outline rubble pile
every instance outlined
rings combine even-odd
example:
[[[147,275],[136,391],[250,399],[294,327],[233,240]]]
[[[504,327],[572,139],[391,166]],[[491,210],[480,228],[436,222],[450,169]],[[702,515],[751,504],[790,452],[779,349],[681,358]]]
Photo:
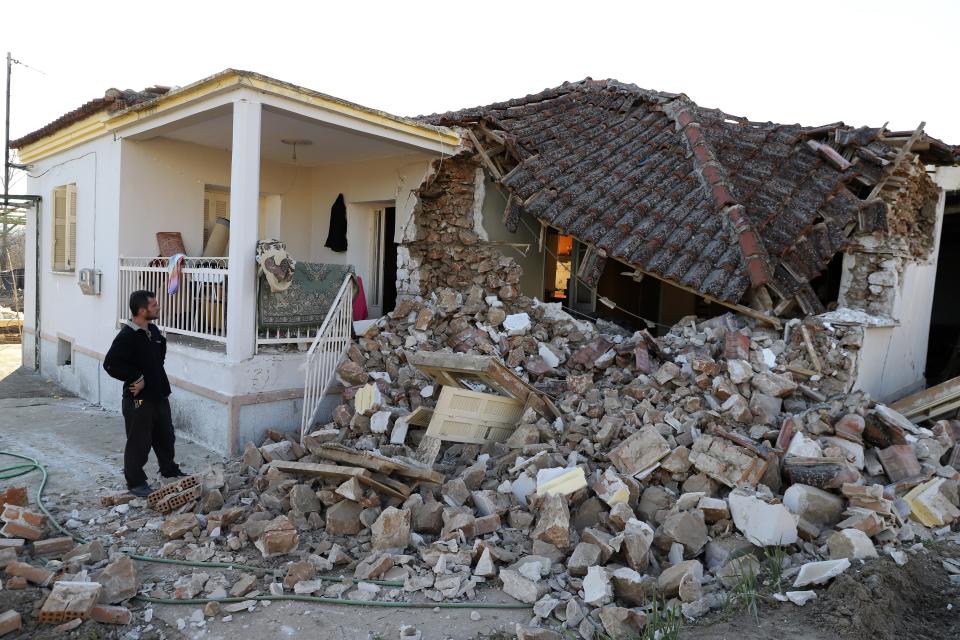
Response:
[[[132,611],[121,604],[137,594],[138,583],[132,560],[119,552],[108,553],[100,541],[78,545],[71,536],[51,535],[51,526],[46,515],[28,508],[26,487],[12,487],[0,493],[0,535],[0,568],[6,576],[2,587],[13,592],[30,588],[40,589],[35,616],[41,623],[57,625],[54,630],[63,633],[76,628],[88,618],[105,624],[128,625],[132,618]],[[12,609],[0,614],[0,636],[23,629],[23,620],[21,613]]]
[[[343,399],[329,424],[320,425],[303,439],[271,431],[263,443],[246,445],[242,458],[166,487],[145,501],[106,496],[113,533],[104,540],[128,550],[182,560],[261,566],[266,572],[193,569],[174,580],[144,585],[144,593],[164,598],[252,598],[239,603],[208,606],[192,625],[204,626],[204,615],[230,616],[258,606],[255,595],[284,593],[368,601],[481,601],[490,586],[532,606],[532,619],[519,637],[553,637],[551,628],[564,627],[585,636],[629,637],[643,628],[654,602],[678,607],[690,619],[721,607],[746,574],[763,572],[776,557],[779,598],[802,605],[853,563],[885,553],[902,565],[924,540],[957,534],[960,422],[945,420],[922,426],[850,389],[861,336],[854,329],[810,319],[774,329],[731,314],[704,321],[686,317],[662,337],[574,319],[556,306],[520,297],[506,304],[475,287],[465,294],[441,288],[428,300],[404,299],[391,314],[366,326],[337,371]]]

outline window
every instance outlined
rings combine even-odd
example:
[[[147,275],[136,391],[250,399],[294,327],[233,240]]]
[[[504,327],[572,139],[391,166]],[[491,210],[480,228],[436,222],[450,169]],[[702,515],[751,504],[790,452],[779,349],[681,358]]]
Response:
[[[207,186],[204,193],[203,214],[203,248],[205,253],[209,239],[218,218],[230,220],[230,189]],[[279,222],[281,203],[281,197],[260,195],[259,199],[258,212],[258,238],[279,237]]]
[[[70,340],[62,338],[58,338],[57,349],[57,366],[72,366],[72,361],[73,345]]]
[[[53,257],[52,270],[59,271],[72,272],[76,270],[77,199],[77,191],[76,184],[70,184],[56,188],[54,192]]]
[[[230,194],[226,191],[207,189],[204,195],[204,222],[203,245],[205,248],[217,219],[218,218],[230,219]]]

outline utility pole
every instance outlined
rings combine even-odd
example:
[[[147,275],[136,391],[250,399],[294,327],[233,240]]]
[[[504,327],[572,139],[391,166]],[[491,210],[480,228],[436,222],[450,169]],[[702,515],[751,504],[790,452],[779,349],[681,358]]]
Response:
[[[7,242],[9,230],[7,217],[10,211],[9,202],[9,189],[11,177],[10,172],[10,157],[9,153],[10,135],[10,113],[12,57],[8,50],[6,58],[6,95],[4,151],[4,192],[3,213],[4,217],[0,234],[0,271],[3,271],[4,264],[7,255]],[[6,266],[12,269],[12,264]]]

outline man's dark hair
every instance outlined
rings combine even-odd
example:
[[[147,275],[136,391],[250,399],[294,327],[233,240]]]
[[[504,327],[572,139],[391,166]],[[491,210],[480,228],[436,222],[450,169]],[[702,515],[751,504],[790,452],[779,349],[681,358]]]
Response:
[[[132,293],[129,300],[129,306],[132,316],[135,317],[138,315],[140,309],[146,309],[149,304],[149,300],[156,298],[156,296],[154,292],[143,290],[139,290]]]

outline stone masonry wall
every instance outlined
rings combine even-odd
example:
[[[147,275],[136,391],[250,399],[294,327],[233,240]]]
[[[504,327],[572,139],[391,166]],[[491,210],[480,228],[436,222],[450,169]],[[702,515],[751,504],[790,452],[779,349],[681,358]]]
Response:
[[[417,192],[417,200],[410,223],[413,227],[405,232],[402,244],[398,249],[398,295],[403,296],[426,295],[445,286],[464,292],[474,285],[481,286],[486,294],[495,295],[504,300],[511,300],[519,295],[518,285],[522,270],[513,258],[504,256],[496,245],[489,242],[482,224],[482,208],[484,197],[484,172],[476,159],[466,154],[434,161],[433,171]]]
[[[860,235],[854,238],[845,260],[845,276],[841,284],[840,299],[841,306],[857,309],[873,315],[895,318],[897,298],[907,261],[923,262],[929,259],[934,247],[939,191],[918,160],[914,159],[897,170],[889,182],[900,188],[884,191],[881,197],[887,202],[886,231]]]

